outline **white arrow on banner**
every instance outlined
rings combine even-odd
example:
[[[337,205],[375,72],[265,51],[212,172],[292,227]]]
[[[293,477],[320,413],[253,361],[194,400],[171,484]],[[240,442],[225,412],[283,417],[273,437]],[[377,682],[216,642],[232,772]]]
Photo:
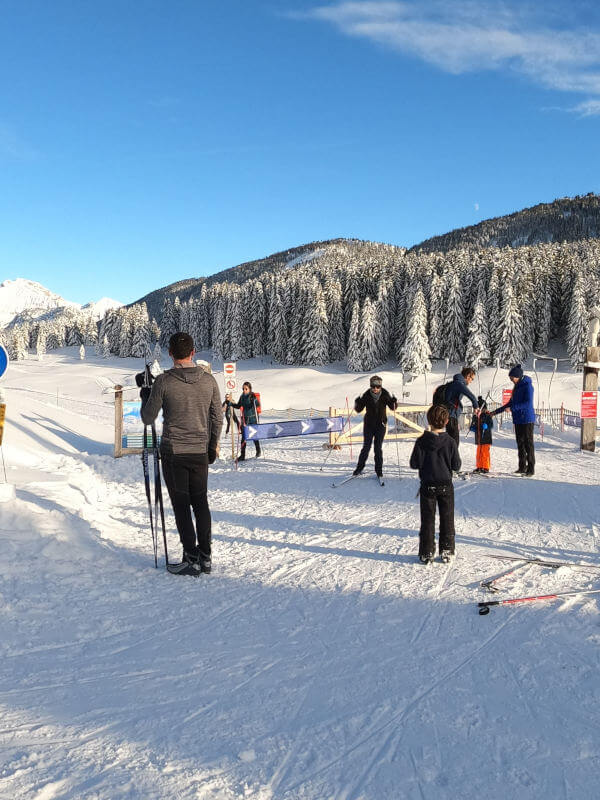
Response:
[[[302,431],[302,433],[304,433],[312,427],[312,423],[308,422],[301,421]]]
[[[331,429],[334,425],[334,420],[330,418],[326,419],[327,429]]]
[[[256,428],[251,427],[253,426],[248,426],[248,432],[249,438],[251,438],[257,433]]]
[[[275,426],[275,430],[276,436],[279,436],[280,433],[283,432],[284,428],[276,424]]]

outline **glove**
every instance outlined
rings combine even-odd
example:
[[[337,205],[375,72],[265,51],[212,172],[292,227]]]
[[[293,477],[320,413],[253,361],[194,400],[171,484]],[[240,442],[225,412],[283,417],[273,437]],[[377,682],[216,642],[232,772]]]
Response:
[[[391,399],[392,403],[392,407],[391,405],[392,410],[396,410],[398,406],[398,402],[396,397],[394,396],[393,395]]]
[[[151,389],[148,387],[142,387],[140,391],[140,395],[142,408],[144,407],[147,402],[149,398],[151,393]]]
[[[218,452],[216,448],[209,448],[208,451],[208,463],[212,465],[215,461],[217,457]]]

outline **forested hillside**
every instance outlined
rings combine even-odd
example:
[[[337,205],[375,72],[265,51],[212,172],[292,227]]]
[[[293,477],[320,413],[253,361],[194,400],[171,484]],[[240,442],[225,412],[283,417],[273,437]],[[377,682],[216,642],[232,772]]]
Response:
[[[486,220],[474,226],[457,229],[443,235],[433,237],[415,246],[412,250],[422,252],[443,252],[461,247],[513,247],[555,242],[573,242],[591,238],[597,238],[600,234],[600,196],[592,193],[583,196],[558,199],[550,203],[543,203],[509,215]]]

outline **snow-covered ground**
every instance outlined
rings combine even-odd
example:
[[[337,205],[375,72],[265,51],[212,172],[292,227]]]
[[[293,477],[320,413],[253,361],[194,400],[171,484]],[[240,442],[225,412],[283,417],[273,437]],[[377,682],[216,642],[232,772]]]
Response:
[[[576,432],[546,432],[537,442],[537,476],[531,480],[505,476],[456,482],[457,559],[452,566],[416,563],[418,521],[417,478],[407,467],[412,442],[384,445],[386,484],[382,489],[370,474],[333,490],[331,480],[349,471],[359,448],[325,455],[320,437],[265,442],[265,457],[235,469],[225,458],[210,469],[210,496],[214,525],[214,572],[195,581],[154,569],[140,458],[112,459],[112,408],[94,380],[101,375],[123,383],[141,366],[133,360],[78,359],[74,349],[11,365],[1,384],[7,396],[7,423],[3,448],[9,482],[16,484],[17,499],[0,505],[0,796],[18,800],[154,798],[364,800],[504,797],[582,800],[597,798],[600,773],[600,619],[597,595],[494,608],[486,618],[477,614],[477,601],[600,587],[600,570],[530,565],[503,580],[498,596],[484,592],[479,583],[511,565],[489,557],[495,553],[599,564],[599,455],[578,452]],[[367,386],[365,378],[337,370],[278,368],[256,360],[237,367],[261,391],[264,409],[341,407]],[[507,426],[494,437],[492,470],[506,474],[517,467],[514,439]],[[554,378],[552,403],[577,408],[582,376],[566,372]],[[405,387],[409,402],[424,403],[425,386],[418,382]],[[475,466],[471,436],[460,444],[465,467]],[[174,558],[180,552],[168,503],[169,544]],[[384,370],[385,386],[400,393],[398,374]],[[493,369],[480,375],[483,393],[491,388]],[[428,384],[428,395],[443,376],[438,371]],[[505,372],[495,378],[500,389],[507,385]]]

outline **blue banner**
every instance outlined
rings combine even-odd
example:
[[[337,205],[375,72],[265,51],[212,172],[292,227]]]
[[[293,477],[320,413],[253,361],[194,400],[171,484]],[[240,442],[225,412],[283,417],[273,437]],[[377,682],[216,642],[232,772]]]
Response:
[[[0,377],[2,377],[8,368],[9,360],[8,352],[4,346],[0,345]]]
[[[312,418],[303,420],[262,423],[244,426],[244,435],[246,440],[269,439],[327,433],[337,433],[342,431],[345,419],[341,417],[327,417],[325,418]]]

